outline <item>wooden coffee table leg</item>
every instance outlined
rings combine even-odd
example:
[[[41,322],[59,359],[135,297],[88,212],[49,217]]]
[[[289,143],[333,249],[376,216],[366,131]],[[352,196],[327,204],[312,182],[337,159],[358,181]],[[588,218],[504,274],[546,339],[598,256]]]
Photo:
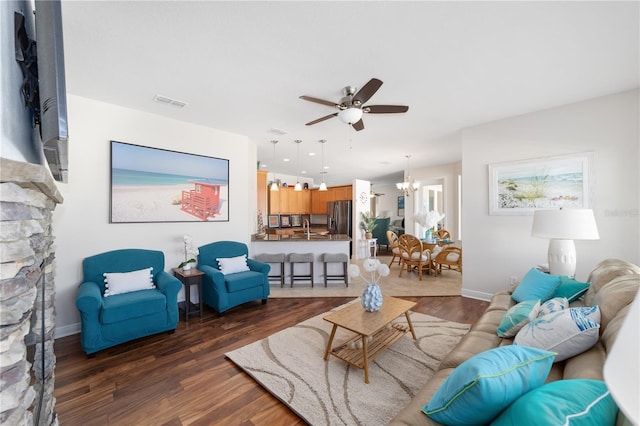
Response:
[[[418,340],[417,339],[412,323],[410,318],[409,311],[405,312],[406,319],[408,324],[414,340]]]
[[[368,361],[368,353],[367,336],[363,335],[362,336],[363,358],[363,364],[365,383],[368,384],[369,382]]]
[[[324,356],[324,361],[328,360],[329,353],[331,349],[332,343],[338,326],[335,324],[334,323],[330,337],[328,341]]]

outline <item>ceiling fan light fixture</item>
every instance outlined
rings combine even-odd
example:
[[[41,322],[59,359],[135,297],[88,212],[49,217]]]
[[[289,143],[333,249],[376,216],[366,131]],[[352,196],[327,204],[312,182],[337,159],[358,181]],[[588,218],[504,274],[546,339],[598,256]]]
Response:
[[[339,111],[338,116],[344,123],[349,124],[353,124],[359,121],[362,117],[363,113],[362,109],[358,108],[351,107]]]

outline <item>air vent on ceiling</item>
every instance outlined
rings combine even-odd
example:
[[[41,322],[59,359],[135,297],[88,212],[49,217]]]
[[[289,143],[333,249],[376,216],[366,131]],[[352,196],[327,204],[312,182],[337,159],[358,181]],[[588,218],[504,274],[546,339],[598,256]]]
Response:
[[[188,105],[186,102],[178,100],[165,96],[158,94],[152,99],[155,101],[159,103],[170,105],[177,107],[182,108]]]

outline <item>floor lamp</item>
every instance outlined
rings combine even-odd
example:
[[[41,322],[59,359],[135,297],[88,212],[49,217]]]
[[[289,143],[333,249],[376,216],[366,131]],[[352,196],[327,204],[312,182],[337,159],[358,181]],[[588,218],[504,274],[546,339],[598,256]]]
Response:
[[[548,251],[549,274],[574,277],[576,268],[576,254],[574,240],[591,240],[600,239],[592,209],[559,209],[557,210],[536,210],[533,217],[532,236],[550,239]]]

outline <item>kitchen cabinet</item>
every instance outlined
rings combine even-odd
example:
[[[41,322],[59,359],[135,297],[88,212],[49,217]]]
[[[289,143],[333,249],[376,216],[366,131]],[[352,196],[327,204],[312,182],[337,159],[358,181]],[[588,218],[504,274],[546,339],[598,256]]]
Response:
[[[267,171],[258,170],[257,175],[257,206],[258,212],[262,214],[264,219],[268,213],[267,196],[268,187],[267,186]]]
[[[311,205],[311,214],[327,214],[327,202],[334,201],[334,191],[331,189],[329,187],[327,191],[321,191],[315,190],[312,192]]]
[[[334,200],[331,201],[352,200],[352,187],[351,185],[348,185],[344,186],[334,187]]]
[[[311,190],[294,191],[294,188],[288,187],[282,187],[277,191],[269,191],[269,214],[309,214],[311,211]]]

